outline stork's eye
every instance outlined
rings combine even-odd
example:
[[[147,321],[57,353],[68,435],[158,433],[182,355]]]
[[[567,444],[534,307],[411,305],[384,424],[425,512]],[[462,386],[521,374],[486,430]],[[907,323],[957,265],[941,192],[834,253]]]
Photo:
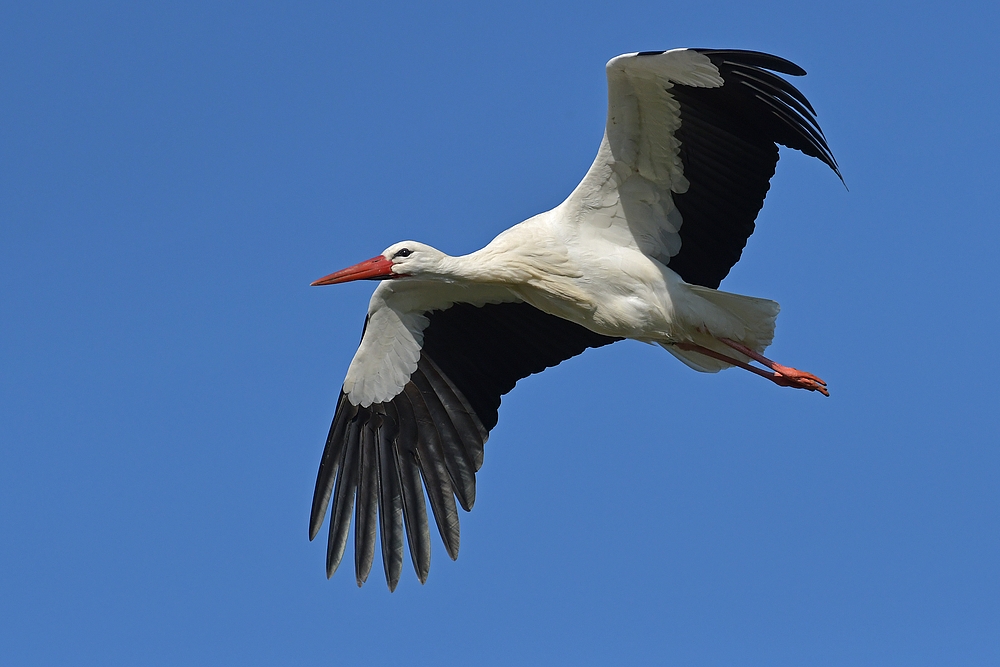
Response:
[[[410,256],[412,251],[407,248],[402,248],[391,257],[394,259],[398,257],[406,257]]]

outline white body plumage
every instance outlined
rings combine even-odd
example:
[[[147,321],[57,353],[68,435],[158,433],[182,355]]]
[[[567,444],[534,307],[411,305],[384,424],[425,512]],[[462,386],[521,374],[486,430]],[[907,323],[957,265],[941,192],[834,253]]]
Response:
[[[426,577],[430,558],[424,488],[450,556],[458,556],[458,523],[455,501],[468,510],[475,500],[475,476],[502,397],[520,379],[585,351],[626,337],[662,346],[697,371],[714,372],[736,364],[781,385],[828,393],[821,379],[762,357],[773,338],[778,303],[720,291],[716,288],[740,256],[766,195],[782,144],[820,159],[840,174],[805,96],[772,71],[801,76],[805,72],[789,61],[757,52],[681,49],[663,52],[626,54],[607,62],[608,114],[605,133],[593,165],[564,203],[506,230],[481,250],[455,258],[414,240],[394,244],[378,256],[313,283],[332,284],[360,279],[383,279],[372,296],[362,342],[348,370],[318,475],[309,530],[315,537],[330,502],[334,502],[326,567],[331,575],[343,557],[355,494],[358,502],[355,557],[359,585],[368,577],[379,529],[389,588],[398,582],[404,521],[414,565],[421,580]]]

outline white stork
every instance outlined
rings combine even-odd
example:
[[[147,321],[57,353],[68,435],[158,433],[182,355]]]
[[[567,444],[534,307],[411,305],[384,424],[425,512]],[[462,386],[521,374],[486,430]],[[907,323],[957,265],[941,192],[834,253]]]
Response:
[[[658,344],[695,370],[711,372],[738,365],[781,385],[827,393],[825,383],[814,375],[776,364],[761,355],[772,340],[779,305],[771,301],[716,290],[740,256],[761,208],[779,157],[777,143],[818,158],[841,175],[810,105],[801,92],[773,72],[799,76],[806,72],[787,60],[755,51],[679,49],[621,55],[607,63],[609,106],[605,134],[594,162],[582,181],[562,204],[508,229],[479,251],[456,258],[413,240],[396,243],[376,257],[313,282],[317,286],[363,279],[382,280],[372,296],[360,346],[348,369],[320,465],[311,514],[310,540],[317,536],[332,498],[327,560],[328,577],[338,568],[346,548],[352,511],[355,515],[355,568],[359,587],[369,577],[378,532],[388,587],[396,588],[402,567],[404,526],[412,562],[421,583],[427,579],[431,551],[424,488],[448,554],[455,560],[459,547],[459,522],[455,499],[468,512],[475,502],[475,474],[483,463],[484,442],[497,422],[501,399],[519,380],[587,350],[627,338]]]

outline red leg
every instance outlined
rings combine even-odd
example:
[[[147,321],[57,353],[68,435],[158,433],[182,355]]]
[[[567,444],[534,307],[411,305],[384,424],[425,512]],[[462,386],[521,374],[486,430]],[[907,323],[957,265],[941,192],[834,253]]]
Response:
[[[778,385],[817,391],[829,397],[825,382],[811,374],[777,364],[765,358],[749,348],[728,339],[719,339],[724,343],[751,358],[771,368],[774,372],[768,372],[735,358],[726,355],[706,347],[692,343],[673,343],[676,347],[689,351],[694,351],[744,369],[770,380]]]
[[[742,344],[727,338],[718,338],[719,341],[764,365],[774,371],[777,378],[784,378],[780,381],[775,378],[775,382],[784,386],[789,386],[806,389],[813,391],[819,391],[825,395],[829,396],[825,381],[810,373],[782,365],[767,358]]]

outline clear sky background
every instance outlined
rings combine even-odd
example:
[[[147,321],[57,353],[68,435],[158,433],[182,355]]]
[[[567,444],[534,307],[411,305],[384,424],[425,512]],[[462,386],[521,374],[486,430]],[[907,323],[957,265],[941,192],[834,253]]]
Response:
[[[635,2],[319,3],[291,7],[253,3],[5,3],[0,10],[0,662],[6,665],[351,664],[979,665],[1000,663],[1000,469],[997,330],[998,14],[994,3]],[[504,401],[479,477],[477,507],[462,517],[462,554],[452,563],[435,537],[430,579],[421,587],[407,562],[398,590],[389,595],[377,564],[366,587],[357,589],[349,563],[329,582],[324,575],[325,537],[307,541],[308,506],[335,398],[360,334],[371,283],[310,289],[308,282],[412,237],[457,255],[477,249],[506,227],[562,201],[590,166],[603,130],[606,105],[605,61],[618,53],[682,46],[757,49],[788,57],[810,72],[796,83],[812,100],[850,190],[818,161],[785,150],[755,234],[723,289],[778,300],[783,306],[772,356],[826,378],[833,397],[782,389],[744,372],[696,374],[661,350],[630,342],[596,350],[523,382]]]

